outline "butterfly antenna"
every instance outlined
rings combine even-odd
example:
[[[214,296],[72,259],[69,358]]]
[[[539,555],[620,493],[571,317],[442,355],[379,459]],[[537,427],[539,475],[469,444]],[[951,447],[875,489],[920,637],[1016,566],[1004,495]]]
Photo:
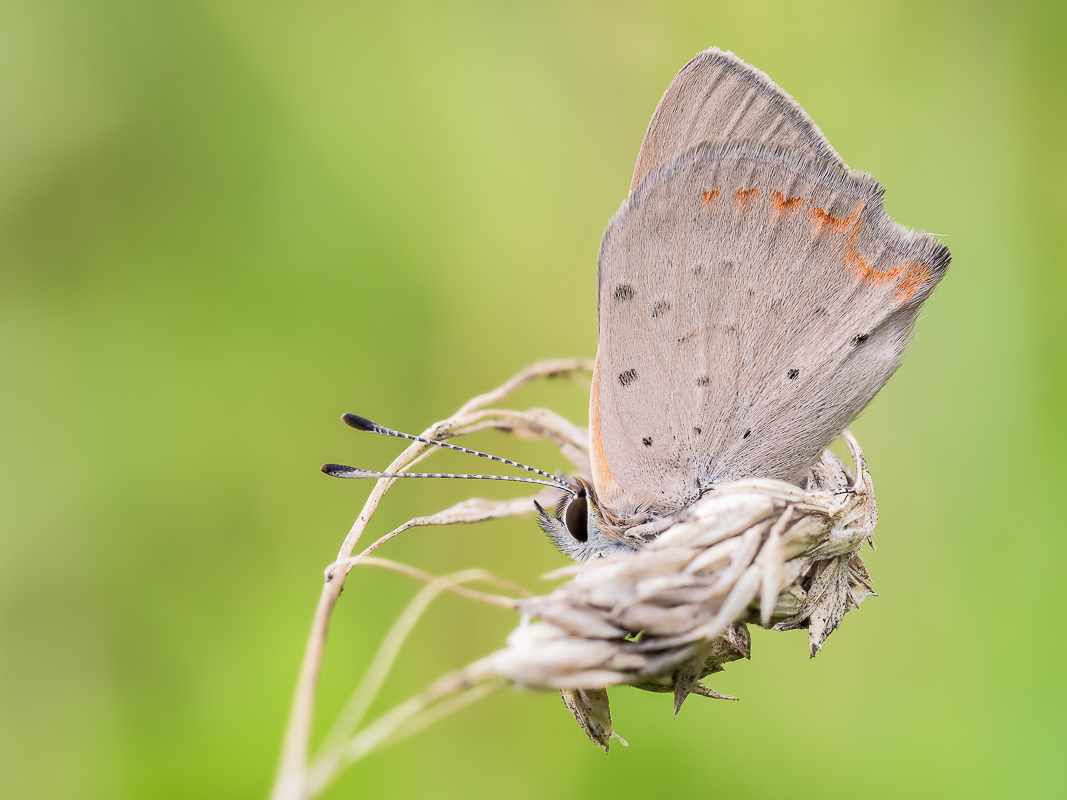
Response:
[[[333,477],[350,479],[365,478],[438,478],[481,479],[539,484],[566,491],[573,494],[573,490],[561,482],[544,480],[535,478],[481,474],[443,473],[419,473],[409,472],[393,473],[372,471],[339,464],[325,464],[319,469],[324,473]]]
[[[517,468],[523,469],[548,479],[542,480],[501,476],[442,473],[379,473],[356,469],[342,465],[325,465],[321,470],[336,477],[449,477],[489,479],[536,483],[553,486],[574,495],[574,490],[564,481],[553,474],[522,463],[452,444],[405,433],[388,428],[358,415],[347,413],[342,416],[342,422],[355,429],[372,433],[415,441],[476,456]],[[335,467],[360,473],[360,474],[340,474],[327,470],[327,467]]]

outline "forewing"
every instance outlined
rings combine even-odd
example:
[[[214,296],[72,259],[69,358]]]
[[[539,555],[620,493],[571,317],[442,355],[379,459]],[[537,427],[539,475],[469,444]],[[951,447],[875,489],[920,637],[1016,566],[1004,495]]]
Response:
[[[669,512],[688,503],[706,485],[753,475],[800,482],[809,466],[836,435],[857,416],[896,369],[920,307],[946,270],[950,253],[935,238],[900,227],[885,214],[879,184],[826,160],[803,160],[780,150],[747,145],[698,146],[649,175],[608,226],[598,258],[598,355],[591,404],[594,477],[601,500],[622,517],[649,507]]]
[[[763,72],[743,62],[731,52],[714,48],[697,54],[675,77],[661,99],[650,122],[637,161],[631,184],[631,193],[653,169],[670,163],[684,152],[701,143],[751,142],[771,147],[787,148],[802,158],[832,161],[844,167],[844,163],[802,108]]]

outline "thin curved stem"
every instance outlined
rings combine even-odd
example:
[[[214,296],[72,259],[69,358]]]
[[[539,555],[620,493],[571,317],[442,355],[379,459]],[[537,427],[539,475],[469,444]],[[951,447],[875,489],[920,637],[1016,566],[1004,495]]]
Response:
[[[358,564],[381,567],[416,579],[431,585],[441,583],[441,588],[472,600],[483,602],[511,609],[520,607],[520,601],[513,599],[471,590],[458,584],[462,581],[453,580],[451,576],[438,577],[419,569],[402,563],[375,557],[357,557],[336,562],[332,566],[354,566]],[[473,576],[468,578],[464,578],[462,582],[478,580],[517,592],[529,597],[534,596],[522,587],[498,577],[484,570],[474,569],[456,574]]]
[[[539,502],[543,505],[554,504],[558,499],[559,493],[551,489],[547,489],[534,496],[500,501],[487,500],[480,498],[471,498],[433,515],[411,519],[376,540],[353,559],[358,559],[368,555],[399,534],[414,527],[471,523],[517,516],[529,516],[535,512],[534,501]],[[346,558],[344,561],[349,571],[358,561]],[[332,568],[332,563],[327,569]]]
[[[286,729],[278,771],[271,795],[272,800],[305,800],[308,796],[308,778],[306,769],[316,692],[331,614],[346,580],[347,569],[337,568],[327,572],[313,619],[299,673]],[[562,375],[581,371],[592,372],[593,362],[585,359],[570,359],[539,362],[527,368],[493,391],[476,397],[464,404],[452,418],[436,423],[423,433],[423,438],[435,438],[453,431],[463,424],[463,416],[478,411],[498,402],[536,377]],[[337,561],[349,558],[385,494],[396,479],[379,479],[338,551]],[[407,466],[430,445],[414,442],[389,465],[388,472],[395,472]]]
[[[489,676],[468,676],[466,672],[451,676],[447,676],[422,693],[395,707],[347,742],[336,761],[316,761],[309,765],[307,772],[307,798],[313,797],[325,789],[342,769],[370,754],[373,750],[418,732],[439,719],[507,685],[505,680],[489,680]]]
[[[318,770],[333,774],[339,769],[346,752],[346,742],[358,728],[381,688],[404,643],[417,623],[434,599],[443,591],[450,590],[473,599],[491,602],[490,597],[477,592],[462,591],[461,583],[478,581],[507,584],[482,570],[472,569],[437,578],[409,568],[399,569],[402,565],[377,559],[365,559],[364,563],[387,568],[423,579],[429,578],[426,585],[413,599],[388,632],[360,683],[324,740],[319,756],[314,759]]]

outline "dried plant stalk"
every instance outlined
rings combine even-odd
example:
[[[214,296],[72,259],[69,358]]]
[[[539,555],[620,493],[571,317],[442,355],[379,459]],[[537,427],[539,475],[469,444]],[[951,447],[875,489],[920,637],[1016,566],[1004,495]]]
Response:
[[[309,797],[306,770],[314,703],[329,621],[352,564],[338,565],[327,569],[301,666],[284,738],[281,760],[272,793],[273,800],[290,800]],[[480,413],[535,378],[563,376],[576,372],[592,372],[592,361],[583,359],[572,359],[541,362],[527,368],[493,391],[473,398],[451,417],[436,423],[423,432],[423,438],[447,439],[463,428],[485,420]],[[376,509],[395,479],[380,479],[377,483],[340,548],[335,563],[349,558]],[[387,472],[402,471],[430,446],[414,441],[387,468]],[[569,424],[553,431],[551,417],[543,420],[544,429],[566,440],[571,433]],[[511,516],[504,508],[498,516]]]
[[[294,699],[273,799],[286,800],[316,796],[344,766],[490,691],[507,684],[560,691],[564,703],[592,741],[607,751],[613,731],[606,687],[623,684],[650,691],[673,693],[675,714],[690,693],[731,700],[700,682],[729,662],[750,656],[749,623],[782,630],[807,626],[812,657],[846,614],[874,592],[858,549],[871,538],[878,518],[872,482],[858,443],[847,429],[843,434],[855,465],[854,472],[828,450],[811,468],[805,488],[774,480],[748,479],[719,486],[659,527],[661,532],[638,552],[609,556],[547,575],[572,579],[540,598],[476,570],[438,579],[419,570],[369,556],[382,544],[408,528],[424,525],[464,523],[532,513],[532,497],[506,501],[467,500],[433,516],[413,519],[377,540],[356,557],[350,555],[393,479],[380,479],[325,576]],[[308,740],[318,673],[330,615],[349,571],[359,563],[395,569],[428,584],[393,628],[359,690],[325,742],[321,756],[308,763]],[[357,728],[408,631],[431,599],[444,589],[523,612],[523,620],[502,649],[443,679],[358,732]],[[533,378],[592,370],[589,361],[554,361],[532,366],[494,391],[471,400],[452,417],[430,427],[422,436],[439,440],[491,428],[553,440],[580,473],[589,470],[587,432],[547,410],[510,411],[487,408]],[[415,442],[390,465],[387,472],[400,472],[428,455],[427,445]],[[527,596],[515,598],[472,591],[459,584],[475,579],[490,582]],[[561,493],[548,488],[536,497],[545,505],[557,500]]]

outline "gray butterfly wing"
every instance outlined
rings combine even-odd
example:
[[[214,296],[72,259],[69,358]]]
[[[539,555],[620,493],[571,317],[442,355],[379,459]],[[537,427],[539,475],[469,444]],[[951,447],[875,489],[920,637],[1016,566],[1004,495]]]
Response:
[[[902,228],[885,214],[880,187],[873,178],[851,172],[833,161],[803,159],[781,150],[745,144],[701,145],[649,174],[608,225],[598,257],[598,352],[590,412],[594,482],[602,503],[624,519],[647,507],[668,513],[689,503],[705,485],[754,475],[798,482],[828,443],[857,416],[896,369],[921,305],[948,268],[949,250],[930,236]]]
[[[632,192],[652,169],[666,165],[694,146],[707,142],[747,141],[768,146],[785,148],[802,158],[833,161],[846,166],[804,110],[763,72],[747,64],[730,52],[712,48],[695,56],[675,77],[660,100],[648,127],[637,161],[630,188]]]

